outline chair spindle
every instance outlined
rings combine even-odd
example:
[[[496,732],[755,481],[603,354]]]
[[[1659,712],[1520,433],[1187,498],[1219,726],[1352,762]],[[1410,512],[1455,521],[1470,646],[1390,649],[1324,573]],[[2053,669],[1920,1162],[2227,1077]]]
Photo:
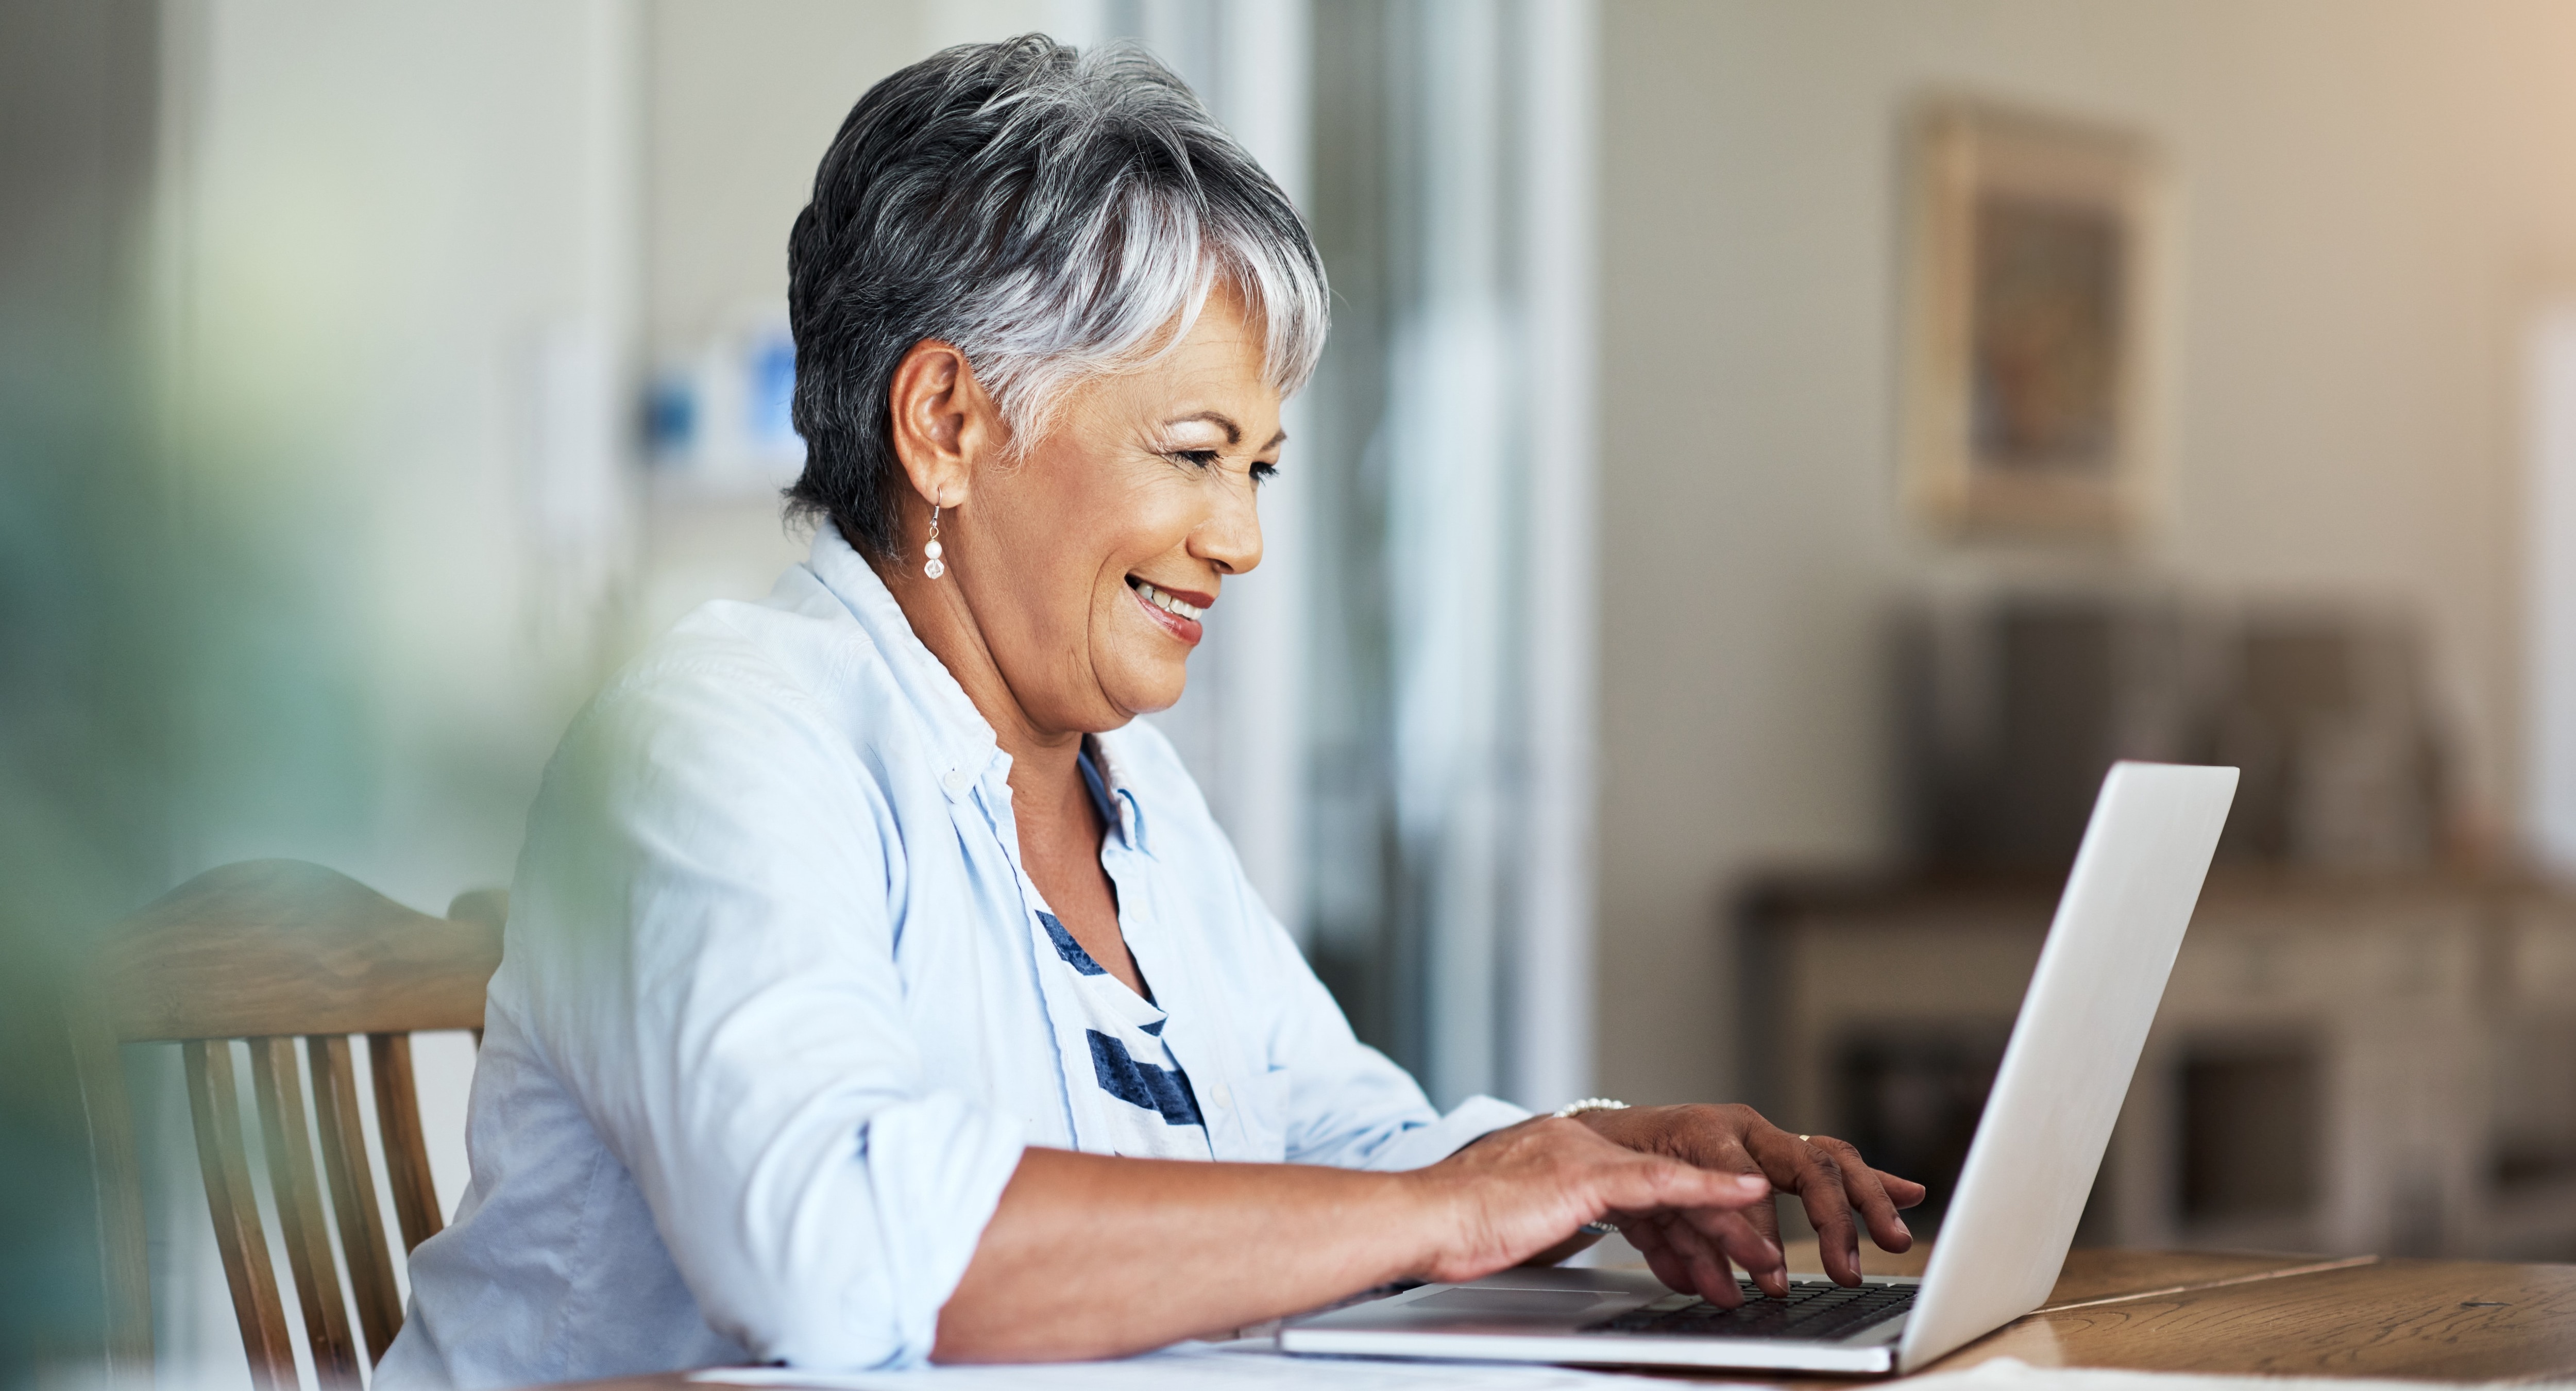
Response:
[[[304,1099],[292,1037],[276,1036],[248,1040],[271,1187],[317,1378],[324,1387],[356,1388],[361,1385],[342,1287],[339,1282],[304,1112]]]
[[[404,1319],[402,1303],[394,1281],[385,1228],[366,1146],[356,1087],[353,1053],[348,1035],[316,1035],[307,1039],[324,1164],[343,1250],[355,1293],[360,1325],[371,1364],[381,1360]]]
[[[407,1253],[442,1229],[443,1222],[428,1164],[425,1137],[420,1124],[409,1034],[376,1033],[368,1036],[379,1128],[397,1215]]]
[[[220,1253],[242,1334],[255,1391],[295,1391],[299,1377],[250,1176],[240,1125],[239,1099],[228,1040],[191,1040],[183,1043],[183,1059],[201,1168]]]

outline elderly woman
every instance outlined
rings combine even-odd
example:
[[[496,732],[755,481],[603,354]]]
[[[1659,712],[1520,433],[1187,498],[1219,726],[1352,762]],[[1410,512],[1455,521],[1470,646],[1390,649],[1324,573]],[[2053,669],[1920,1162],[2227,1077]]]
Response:
[[[1786,1135],[1743,1107],[1576,1107],[1549,1119],[1482,1097],[1441,1116],[1404,1072],[1361,1043],[1256,894],[1169,744],[1135,716],[1169,707],[1226,583],[1261,559],[1256,491],[1282,457],[1281,403],[1313,370],[1326,325],[1323,270],[1292,205],[1170,74],[1135,52],[1076,53],[1037,38],[949,50],[882,81],[857,104],[827,154],[789,244],[799,423],[811,453],[793,499],[821,519],[810,554],[762,603],[707,605],[621,673],[568,732],[533,811],[471,1100],[472,1183],[455,1224],[414,1253],[412,1316],[382,1368],[383,1387],[512,1385],[752,1360],[831,1368],[1116,1355],[1321,1304],[1403,1276],[1461,1280],[1570,1249],[1587,1222],[1616,1221],[1670,1286],[1736,1304],[1733,1264],[1779,1287],[1772,1192],[1802,1197],[1832,1274],[1856,1280],[1858,1225],[1891,1250],[1909,1243],[1896,1211],[1923,1196],[1834,1140]]]

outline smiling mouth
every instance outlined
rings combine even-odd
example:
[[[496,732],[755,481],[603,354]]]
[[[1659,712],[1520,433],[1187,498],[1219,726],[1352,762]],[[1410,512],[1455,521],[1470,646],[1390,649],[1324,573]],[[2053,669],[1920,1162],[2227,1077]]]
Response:
[[[1176,596],[1138,577],[1130,576],[1127,581],[1146,602],[1178,617],[1194,621],[1202,620],[1207,610],[1207,605],[1194,603]]]

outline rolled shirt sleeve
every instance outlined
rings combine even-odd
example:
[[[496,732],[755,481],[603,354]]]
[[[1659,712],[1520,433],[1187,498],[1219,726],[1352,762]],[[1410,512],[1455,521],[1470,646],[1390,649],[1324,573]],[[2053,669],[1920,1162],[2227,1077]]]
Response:
[[[1366,1168],[1395,1171],[1423,1167],[1441,1160],[1483,1136],[1531,1118],[1534,1113],[1508,1102],[1486,1095],[1471,1096],[1430,1124],[1402,1127],[1372,1154]]]

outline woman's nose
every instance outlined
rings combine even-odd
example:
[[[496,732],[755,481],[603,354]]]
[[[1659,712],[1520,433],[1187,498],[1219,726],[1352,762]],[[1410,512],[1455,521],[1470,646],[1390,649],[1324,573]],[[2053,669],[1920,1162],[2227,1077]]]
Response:
[[[1225,489],[1211,517],[1192,534],[1190,552],[1228,574],[1246,573],[1261,562],[1263,545],[1254,489]]]

